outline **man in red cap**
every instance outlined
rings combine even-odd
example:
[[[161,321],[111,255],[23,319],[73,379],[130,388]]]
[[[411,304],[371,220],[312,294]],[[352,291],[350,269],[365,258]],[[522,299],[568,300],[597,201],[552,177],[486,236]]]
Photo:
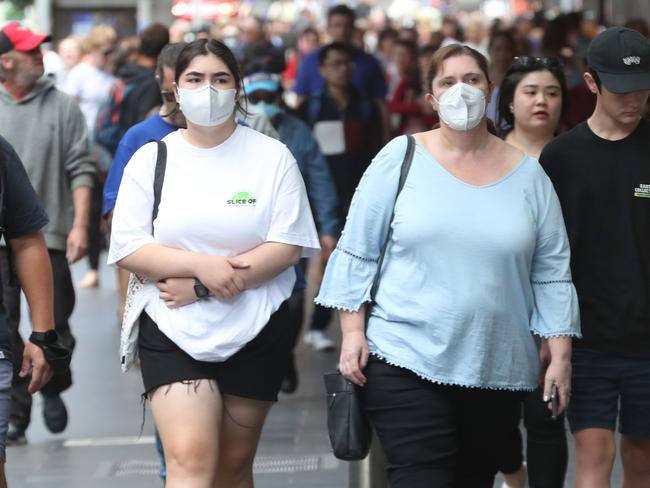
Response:
[[[75,297],[69,266],[83,257],[87,246],[87,230],[91,191],[95,174],[95,166],[90,155],[86,123],[77,102],[69,96],[57,90],[53,78],[44,77],[43,58],[40,47],[50,36],[37,34],[13,22],[4,27],[0,33],[0,134],[11,144],[22,161],[50,219],[43,231],[53,270],[55,329],[61,343],[70,348],[75,347],[68,320],[74,308]],[[14,378],[12,384],[12,401],[8,435],[8,442],[25,441],[24,433],[30,423],[32,398],[27,390],[28,379],[19,377],[23,341],[18,331],[20,316],[20,289],[14,277],[7,250],[4,246],[0,251],[0,280],[2,284],[2,297],[13,344]],[[59,394],[72,385],[70,371],[55,376],[41,392],[43,396],[43,413],[46,426],[53,432],[62,432],[67,424],[67,410]]]

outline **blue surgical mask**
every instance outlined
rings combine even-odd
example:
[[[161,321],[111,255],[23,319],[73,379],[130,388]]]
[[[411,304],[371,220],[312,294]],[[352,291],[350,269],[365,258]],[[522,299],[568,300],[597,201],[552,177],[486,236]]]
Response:
[[[278,114],[282,113],[282,108],[277,104],[271,104],[264,102],[258,102],[255,106],[266,115],[269,119],[273,119]]]

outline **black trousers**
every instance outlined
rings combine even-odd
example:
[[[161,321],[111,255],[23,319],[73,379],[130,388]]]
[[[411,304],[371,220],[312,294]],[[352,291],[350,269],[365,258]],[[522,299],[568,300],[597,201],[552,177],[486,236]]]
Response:
[[[519,410],[519,420],[523,409],[523,418],[527,436],[526,454],[529,488],[563,488],[565,480],[568,462],[568,448],[565,429],[564,415],[559,416],[557,420],[553,420],[545,402],[543,402],[543,390],[540,388],[525,395],[522,404],[523,408]],[[516,428],[511,432],[501,450],[502,455],[499,470],[505,473],[515,472],[521,465],[523,458],[522,454],[523,444],[520,429]]]
[[[314,331],[325,331],[328,327],[332,319],[332,309],[324,307],[318,304],[314,304],[312,315],[309,328]]]
[[[90,269],[97,271],[99,268],[99,262],[101,250],[106,246],[105,237],[101,229],[103,197],[103,191],[104,185],[100,181],[96,179],[92,191],[90,217],[88,229],[88,248],[87,253]]]
[[[504,439],[518,419],[517,410],[524,395],[520,392],[466,388],[434,384],[405,369],[393,366],[371,357],[365,371],[367,383],[361,391],[366,411],[376,431],[387,458],[387,474],[391,488],[492,488],[498,468],[498,451]]]
[[[288,320],[288,325],[291,329],[292,339],[292,351],[296,347],[301,330],[304,316],[305,289],[295,289],[287,302],[288,312],[287,316]]]
[[[527,395],[524,401],[524,424],[527,430],[527,464],[530,488],[562,488],[564,484],[568,462],[568,448],[566,436],[564,414],[556,420],[551,419],[551,414],[546,405],[542,400],[543,391],[539,389]]]
[[[8,252],[6,248],[0,248],[0,278],[2,282],[2,297],[12,340],[12,357],[14,368],[14,374],[12,384],[12,400],[10,418],[19,428],[26,429],[31,419],[32,396],[26,391],[31,377],[20,378],[18,374],[22,366],[24,342],[19,332],[20,316],[20,286],[16,277],[12,276],[13,270],[9,263]],[[75,293],[67,260],[64,251],[48,250],[53,271],[54,313],[55,328],[62,343],[73,349],[76,341],[71,332],[69,320],[75,306]],[[72,379],[70,371],[63,374],[54,376],[40,391],[45,395],[57,395],[72,385]]]

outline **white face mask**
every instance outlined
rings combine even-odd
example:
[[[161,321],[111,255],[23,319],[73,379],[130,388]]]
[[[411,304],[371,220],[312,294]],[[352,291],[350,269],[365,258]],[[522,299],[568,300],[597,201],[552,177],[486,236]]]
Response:
[[[206,126],[217,126],[223,124],[233,114],[236,104],[235,99],[237,90],[233,88],[229,89],[217,89],[209,85],[196,89],[190,89],[178,88],[178,92],[180,100],[179,105],[186,119],[197,125]]]
[[[454,85],[443,93],[439,100],[434,98],[439,105],[438,112],[441,120],[452,129],[460,131],[466,131],[475,128],[481,121],[485,113],[486,105],[486,101],[484,93],[479,89],[468,84],[459,82]]]

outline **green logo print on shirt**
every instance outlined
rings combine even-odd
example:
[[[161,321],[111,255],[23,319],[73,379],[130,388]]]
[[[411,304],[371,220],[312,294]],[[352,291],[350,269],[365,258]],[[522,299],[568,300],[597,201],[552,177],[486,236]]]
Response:
[[[227,205],[232,206],[254,206],[256,203],[256,199],[253,195],[248,192],[243,191],[235,194],[231,199],[227,200]]]
[[[650,185],[648,184],[640,184],[639,187],[635,188],[634,191],[634,195],[635,197],[646,198],[650,198]]]

